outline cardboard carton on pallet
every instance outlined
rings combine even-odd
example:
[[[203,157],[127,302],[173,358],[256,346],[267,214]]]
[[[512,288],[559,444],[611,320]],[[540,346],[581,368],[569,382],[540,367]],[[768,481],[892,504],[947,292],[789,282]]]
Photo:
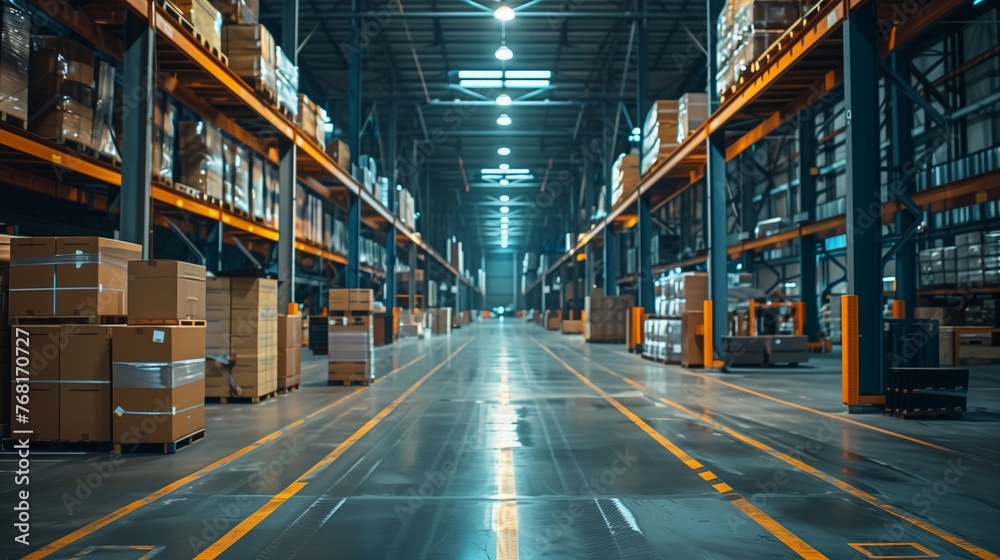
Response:
[[[299,387],[301,376],[302,342],[302,317],[298,315],[278,315],[278,337],[277,388],[281,391]]]
[[[164,261],[148,260],[128,262],[128,324],[190,324],[203,323],[206,318],[206,270],[203,266],[177,261]]]

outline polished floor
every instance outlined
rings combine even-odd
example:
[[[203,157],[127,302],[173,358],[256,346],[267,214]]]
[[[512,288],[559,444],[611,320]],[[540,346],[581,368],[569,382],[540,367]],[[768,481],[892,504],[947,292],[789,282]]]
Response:
[[[613,345],[591,344],[523,322],[495,320],[469,325],[446,336],[407,341],[378,351],[378,370],[387,376],[367,389],[326,386],[324,357],[305,357],[303,390],[259,405],[209,405],[207,439],[172,456],[32,453],[30,547],[12,544],[14,455],[0,454],[0,500],[4,508],[0,557],[111,560],[215,558],[234,559],[522,559],[997,558],[1000,548],[1000,367],[974,367],[971,412],[962,421],[907,421],[874,415],[848,416],[841,411],[836,357],[819,357],[806,367],[708,374],[649,363]]]

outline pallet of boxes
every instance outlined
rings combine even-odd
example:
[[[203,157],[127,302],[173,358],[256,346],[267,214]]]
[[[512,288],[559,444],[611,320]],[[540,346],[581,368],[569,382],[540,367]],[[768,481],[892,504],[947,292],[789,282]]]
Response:
[[[585,299],[585,310],[584,337],[589,342],[625,342],[629,312],[633,306],[633,299],[631,295],[617,296],[606,296],[600,288],[594,288],[590,296]]]
[[[433,335],[442,335],[451,333],[452,323],[452,308],[447,307],[429,309],[426,314],[429,323],[427,328]]]
[[[58,443],[53,448],[66,447],[66,443],[113,444],[117,452],[154,449],[169,452],[204,437],[203,386],[205,325],[180,327],[176,322],[182,315],[164,312],[165,308],[188,309],[197,316],[199,300],[203,306],[204,295],[182,298],[168,286],[179,281],[176,275],[167,280],[133,271],[155,268],[159,271],[178,269],[164,261],[141,261],[142,251],[138,245],[96,237],[27,237],[11,239],[11,283],[10,320],[13,340],[25,338],[29,353],[30,414],[19,416],[14,408],[14,430],[30,430],[33,440]]]
[[[373,293],[371,289],[332,289],[329,293],[328,341],[328,384],[349,385],[368,385],[374,381],[373,355],[374,334],[373,329],[373,314],[374,310]]]
[[[207,313],[208,324],[206,344],[206,398],[223,403],[234,401],[257,403],[275,395],[278,388],[278,343],[277,280],[261,278],[207,278]]]
[[[128,325],[114,330],[111,338],[113,365],[111,405],[115,451],[152,450],[169,453],[205,437],[205,364],[206,314],[205,267],[179,261],[137,260],[128,262]]]
[[[302,316],[298,314],[278,315],[278,345],[277,354],[278,358],[277,367],[277,389],[279,393],[286,393],[300,389],[302,353]]]

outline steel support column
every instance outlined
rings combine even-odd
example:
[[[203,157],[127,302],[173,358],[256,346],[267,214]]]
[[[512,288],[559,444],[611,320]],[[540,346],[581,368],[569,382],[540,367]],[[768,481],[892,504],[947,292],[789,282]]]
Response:
[[[798,134],[799,147],[798,170],[800,189],[801,211],[807,213],[810,220],[816,220],[816,194],[817,176],[813,174],[816,164],[818,147],[814,117],[810,111],[810,115],[804,115],[800,123]],[[805,306],[804,333],[810,341],[818,340],[819,324],[818,312],[820,304],[817,293],[817,273],[816,240],[808,236],[800,237],[800,294]]]
[[[881,215],[878,99],[879,95],[877,70],[878,52],[877,4],[869,2],[851,11],[844,28],[844,83],[846,112],[847,190],[847,221],[846,226],[848,291],[858,297],[858,321],[859,389],[861,395],[882,395],[882,334]]]
[[[889,89],[889,113],[891,164],[895,169],[890,182],[893,192],[889,194],[896,199],[907,196],[914,191],[914,178],[904,173],[904,169],[913,164],[914,156],[912,135],[913,125],[913,107],[911,101],[897,84]],[[894,233],[899,239],[895,254],[896,298],[905,301],[906,317],[912,318],[917,296],[917,272],[915,236],[903,236],[920,218],[904,207],[895,213],[894,222]],[[910,82],[910,59],[904,52],[894,51],[890,58],[891,69],[905,84]]]
[[[278,308],[280,313],[286,313],[289,305],[296,302],[295,293],[296,284],[295,273],[296,189],[297,184],[296,155],[296,148],[293,142],[282,139],[279,143],[279,160],[278,251]],[[282,32],[282,49],[293,64],[297,64],[298,32],[298,21],[299,11],[298,0],[288,0],[283,3]]]
[[[728,289],[726,191],[726,155],[725,134],[722,129],[711,133],[707,141],[707,154],[705,184],[706,194],[705,216],[707,221],[705,231],[707,253],[709,298],[713,301],[712,317],[704,317],[705,322],[711,321],[712,340],[711,344],[717,358],[722,356],[722,337],[728,334]],[[707,25],[709,30],[708,53],[717,53],[718,34],[713,31],[723,4],[722,0],[709,0],[706,7]],[[711,55],[707,57],[709,115],[719,106],[716,84],[716,58]],[[705,368],[711,368],[713,364],[705,364]]]
[[[408,250],[408,264],[409,268],[408,283],[408,309],[412,312],[416,307],[417,283],[417,276],[418,272],[417,268],[418,264],[417,255],[417,248],[411,244]]]
[[[386,233],[385,250],[385,280],[383,289],[387,320],[385,322],[385,341],[387,345],[393,342],[393,321],[398,321],[398,318],[393,318],[392,312],[397,303],[396,252],[396,230],[395,221],[389,225]],[[389,156],[388,160],[390,168],[387,174],[390,180],[388,208],[395,215],[399,213],[396,207],[396,187],[397,175],[396,171],[397,127],[397,110],[395,105],[392,105],[389,127]]]
[[[356,162],[360,162],[361,146],[362,106],[361,108],[362,93],[361,54],[359,49],[353,48],[349,54],[348,97],[348,112],[347,141],[352,160],[352,168],[359,168]],[[358,195],[348,192],[348,260],[346,274],[346,288],[360,288],[360,271],[361,201]],[[350,40],[352,45],[360,45],[362,18],[352,18],[350,26]],[[351,0],[352,10],[358,13],[360,6],[360,0]]]
[[[638,234],[636,272],[637,306],[643,307],[646,313],[655,313],[653,284],[655,280],[653,272],[652,251],[653,226],[650,200],[648,193],[639,197],[637,205],[638,223]],[[637,107],[636,122],[642,123],[650,107],[649,94],[649,38],[648,19],[638,21],[637,76]],[[647,9],[647,0],[638,0],[638,10],[644,14]],[[643,161],[645,154],[643,148],[644,143],[640,142],[639,162]]]
[[[131,92],[123,113],[122,174],[122,184],[120,198],[120,239],[141,245],[143,258],[151,258],[150,247],[152,107],[155,90],[153,53],[154,49],[154,32],[148,21],[126,10],[125,30],[124,81],[125,91]]]

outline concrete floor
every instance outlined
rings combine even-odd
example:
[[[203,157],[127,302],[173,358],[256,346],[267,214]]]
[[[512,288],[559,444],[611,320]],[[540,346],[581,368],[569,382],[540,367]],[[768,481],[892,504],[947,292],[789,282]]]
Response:
[[[615,345],[595,345],[518,321],[493,321],[463,327],[449,336],[407,341],[378,351],[379,372],[396,371],[366,390],[326,386],[324,357],[305,357],[302,391],[260,404],[208,405],[208,438],[174,455],[32,454],[30,547],[12,544],[14,456],[0,455],[0,503],[4,504],[0,558],[71,558],[112,560],[214,558],[582,559],[863,558],[998,558],[1000,511],[1000,367],[974,367],[969,414],[961,421],[907,421],[875,415],[845,415],[839,403],[839,358],[826,355],[798,369],[746,370],[708,375],[646,362]]]

